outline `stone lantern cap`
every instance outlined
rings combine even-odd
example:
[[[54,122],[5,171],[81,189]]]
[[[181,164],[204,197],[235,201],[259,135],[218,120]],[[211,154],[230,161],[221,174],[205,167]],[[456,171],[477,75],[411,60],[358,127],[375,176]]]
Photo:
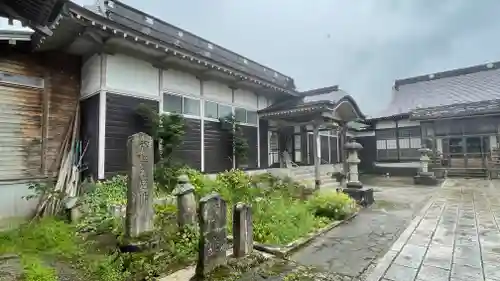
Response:
[[[188,176],[183,174],[178,177],[178,180],[176,188],[173,190],[172,194],[176,196],[180,196],[194,191],[194,187],[193,186],[190,182]]]
[[[360,150],[364,147],[362,145],[354,141],[353,141],[346,143],[344,146],[345,149],[348,150]]]

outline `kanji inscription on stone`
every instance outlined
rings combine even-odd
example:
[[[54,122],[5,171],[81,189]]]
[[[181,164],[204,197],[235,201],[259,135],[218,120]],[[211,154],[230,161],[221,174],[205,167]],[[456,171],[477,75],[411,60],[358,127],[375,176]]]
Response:
[[[226,263],[227,237],[227,204],[218,194],[214,193],[200,199],[199,207],[200,242],[198,262],[197,264],[196,273],[198,276],[203,277],[208,273],[218,266]]]
[[[128,184],[127,195],[126,226],[125,231],[127,238],[136,237],[143,233],[153,229],[153,219],[154,215],[153,204],[153,157],[154,153],[153,144],[153,139],[148,135],[144,133],[138,133],[129,137],[127,144],[128,154]]]

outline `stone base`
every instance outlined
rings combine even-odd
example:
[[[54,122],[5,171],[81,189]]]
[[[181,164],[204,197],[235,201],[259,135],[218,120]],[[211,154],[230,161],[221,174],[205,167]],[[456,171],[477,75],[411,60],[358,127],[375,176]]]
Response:
[[[433,171],[434,174],[436,178],[441,179],[447,178],[446,177],[446,170],[444,169],[437,169]]]
[[[419,185],[425,185],[429,186],[436,185],[440,182],[438,180],[434,175],[434,173],[430,172],[426,173],[421,173],[414,177],[414,184]]]
[[[374,198],[373,189],[370,187],[354,187],[350,186],[349,187],[350,183],[347,183],[347,188],[343,189],[343,192],[347,194],[352,198],[358,202],[361,206],[366,207],[372,205],[374,202]]]

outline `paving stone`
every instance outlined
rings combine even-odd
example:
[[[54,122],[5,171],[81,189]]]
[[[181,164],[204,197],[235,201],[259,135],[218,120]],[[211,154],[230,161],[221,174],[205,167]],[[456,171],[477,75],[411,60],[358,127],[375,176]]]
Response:
[[[482,268],[477,268],[466,265],[454,264],[452,266],[451,275],[453,278],[464,279],[481,280],[484,278],[483,275]]]
[[[450,271],[437,267],[423,265],[420,269],[417,275],[417,280],[424,281],[448,281],[450,275]]]
[[[385,278],[392,281],[413,281],[417,274],[417,270],[419,269],[404,266],[396,264],[392,264],[389,268],[384,277]]]
[[[424,259],[423,265],[427,265],[437,267],[449,270],[451,269],[453,249],[452,247],[437,245],[431,245],[428,250]]]
[[[461,265],[465,265],[477,268],[481,268],[482,267],[482,263],[481,256],[477,255],[479,256],[471,256],[464,258],[455,258],[453,261],[453,263]]]
[[[481,253],[479,247],[460,246],[456,246],[454,251],[453,256],[454,258],[465,259],[466,259],[472,256],[473,257],[481,257]]]
[[[399,254],[394,261],[395,264],[406,266],[408,267],[419,268],[421,264],[427,249],[425,247],[414,245],[408,244],[404,246],[402,250]]]
[[[485,263],[483,269],[484,267],[484,274],[487,279],[496,280],[500,280],[500,264],[497,264]]]

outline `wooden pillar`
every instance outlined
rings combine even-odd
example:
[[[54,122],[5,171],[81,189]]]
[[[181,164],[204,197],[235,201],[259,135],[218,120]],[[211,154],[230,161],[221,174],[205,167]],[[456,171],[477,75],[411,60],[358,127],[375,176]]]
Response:
[[[339,152],[341,156],[340,159],[342,163],[343,167],[343,171],[345,175],[348,175],[348,171],[349,169],[347,161],[348,156],[344,148],[345,145],[347,141],[347,125],[345,122],[341,122],[343,123],[340,123],[341,128],[340,126],[339,143]]]
[[[319,189],[320,187],[320,159],[319,148],[320,150],[319,144],[318,146],[320,136],[319,135],[319,126],[315,124],[313,128],[313,151],[314,159],[315,189]]]

